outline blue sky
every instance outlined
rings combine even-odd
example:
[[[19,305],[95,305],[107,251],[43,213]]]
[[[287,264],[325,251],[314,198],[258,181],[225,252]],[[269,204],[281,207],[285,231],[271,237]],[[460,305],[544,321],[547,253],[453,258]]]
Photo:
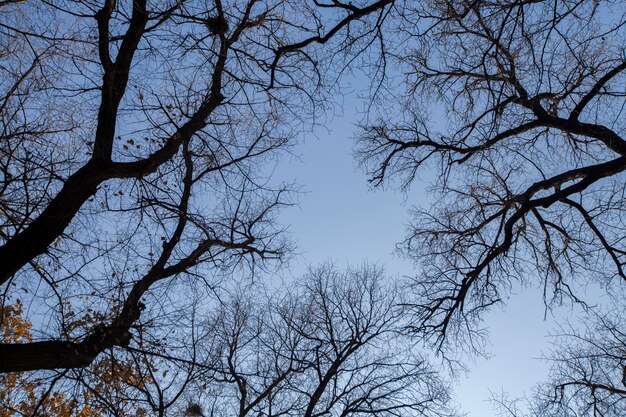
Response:
[[[425,202],[426,196],[423,190],[428,184],[428,178],[423,178],[405,195],[397,191],[370,190],[364,173],[356,169],[352,153],[358,102],[349,98],[344,105],[343,114],[336,116],[326,125],[305,136],[304,141],[293,150],[297,157],[285,158],[278,164],[275,172],[276,178],[288,181],[294,180],[303,187],[298,206],[285,210],[280,220],[288,226],[301,254],[292,262],[290,274],[301,275],[308,266],[332,260],[340,267],[366,262],[383,264],[390,277],[414,273],[413,265],[393,253],[395,244],[404,237],[409,208],[416,203]],[[549,348],[549,339],[545,336],[557,321],[549,315],[544,321],[544,309],[540,290],[536,288],[518,288],[502,309],[496,308],[486,317],[485,325],[490,331],[490,359],[476,359],[468,362],[469,373],[459,377],[455,387],[456,398],[468,417],[486,417],[496,415],[488,401],[491,392],[497,393],[506,392],[513,398],[529,394],[533,385],[543,380],[547,373],[547,364],[537,359]],[[561,316],[572,315],[572,311],[565,307],[556,313]]]

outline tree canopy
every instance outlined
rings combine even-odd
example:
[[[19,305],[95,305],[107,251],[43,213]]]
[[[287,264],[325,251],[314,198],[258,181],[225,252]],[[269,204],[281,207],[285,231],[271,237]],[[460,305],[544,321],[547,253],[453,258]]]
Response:
[[[346,55],[369,40],[371,28],[390,1],[375,2],[362,7],[331,6],[345,16],[338,20],[322,6],[300,9],[296,1],[260,2],[252,0],[247,2],[95,2],[60,3],[2,2],[3,34],[2,169],[2,234],[0,284],[28,292],[57,323],[46,327],[50,340],[0,345],[0,371],[14,371],[88,366],[99,353],[114,346],[127,346],[140,320],[175,320],[163,311],[170,295],[211,289],[221,274],[263,268],[273,260],[282,260],[290,247],[273,219],[277,209],[289,203],[289,186],[271,183],[263,172],[263,163],[288,146],[299,125],[314,118],[317,106],[324,106],[323,70],[333,64],[331,52]],[[91,312],[94,322],[88,332],[78,333],[67,315],[78,318]],[[344,40],[327,46],[327,53],[316,52],[315,44],[326,44],[340,31]]]
[[[626,10],[621,2],[588,0],[328,0],[107,0],[53,1],[0,0],[0,308],[0,413],[30,415],[301,415],[305,417],[363,415],[455,415],[441,367],[432,365],[433,357],[453,358],[458,351],[471,354],[482,351],[484,313],[502,302],[517,283],[541,283],[547,308],[571,301],[586,306],[582,327],[562,325],[549,382],[539,387],[529,409],[537,415],[620,416],[626,412],[626,357],[623,316],[626,257],[626,128],[624,115],[626,72]],[[330,264],[311,268],[307,275],[280,284],[271,276],[290,260],[296,246],[280,221],[280,210],[295,203],[296,185],[276,182],[272,166],[339,101],[343,76],[357,71],[371,80],[362,86],[367,109],[356,130],[355,157],[375,188],[398,186],[410,194],[424,174],[439,176],[432,186],[433,204],[415,207],[399,253],[416,263],[410,279],[388,277],[376,265],[339,271]],[[584,282],[602,287],[616,309],[597,311],[581,289]],[[506,398],[495,399],[505,414],[522,415]]]
[[[612,2],[442,1],[416,4],[408,15],[422,22],[413,33],[407,30],[405,47],[393,55],[406,78],[405,86],[396,95],[396,113],[384,102],[379,113],[363,123],[358,154],[375,186],[395,182],[407,189],[422,169],[437,169],[440,177],[434,187],[437,200],[431,207],[416,208],[407,238],[401,245],[401,251],[420,264],[414,287],[418,295],[414,304],[415,329],[432,335],[441,347],[447,336],[464,335],[479,321],[483,311],[500,302],[514,282],[542,279],[547,304],[567,297],[584,301],[584,296],[575,292],[576,280],[593,281],[618,295],[626,282],[624,235],[626,144],[623,108],[626,61],[624,50],[624,8]],[[433,107],[442,113],[443,123],[433,121]]]

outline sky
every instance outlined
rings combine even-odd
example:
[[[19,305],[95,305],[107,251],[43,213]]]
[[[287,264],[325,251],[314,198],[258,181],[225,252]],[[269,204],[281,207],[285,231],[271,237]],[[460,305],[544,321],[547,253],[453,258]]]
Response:
[[[408,211],[412,204],[423,202],[427,198],[423,190],[427,184],[427,179],[420,181],[405,195],[398,191],[388,190],[370,190],[365,173],[356,169],[352,154],[358,102],[348,98],[341,115],[336,116],[322,129],[317,129],[306,137],[294,150],[296,157],[286,158],[279,163],[275,172],[276,177],[288,181],[295,180],[303,189],[296,206],[284,211],[281,218],[282,223],[289,226],[289,230],[298,247],[299,256],[292,262],[290,273],[297,276],[305,272],[307,266],[333,260],[339,268],[364,262],[382,264],[390,277],[412,274],[415,270],[411,263],[394,254],[394,246],[405,236],[405,226],[409,219]],[[530,395],[531,387],[547,376],[547,364],[539,359],[549,347],[549,338],[545,337],[558,320],[549,315],[544,319],[544,308],[539,288],[518,288],[503,308],[496,308],[486,316],[485,323],[490,333],[489,344],[490,359],[478,359],[468,362],[469,373],[459,376],[454,385],[456,399],[468,417],[487,417],[496,415],[488,399],[491,393],[507,393],[514,398]],[[572,314],[572,310],[556,311],[561,317]]]

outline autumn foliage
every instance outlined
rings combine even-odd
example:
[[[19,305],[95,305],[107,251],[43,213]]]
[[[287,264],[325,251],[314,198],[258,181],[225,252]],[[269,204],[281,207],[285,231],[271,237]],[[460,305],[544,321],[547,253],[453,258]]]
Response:
[[[71,385],[65,384],[57,389],[58,382],[69,372],[57,372],[46,375],[31,373],[14,373],[0,374],[0,417],[24,416],[41,417],[92,417],[104,415],[112,397],[129,385],[141,384],[135,367],[106,355],[89,369],[99,381],[94,387],[88,387],[77,384]],[[5,343],[22,343],[32,341],[31,322],[23,316],[24,305],[19,299],[12,303],[0,307],[0,334]],[[116,402],[118,416],[139,416],[146,415],[146,411],[124,402]],[[85,324],[90,322],[86,319]]]

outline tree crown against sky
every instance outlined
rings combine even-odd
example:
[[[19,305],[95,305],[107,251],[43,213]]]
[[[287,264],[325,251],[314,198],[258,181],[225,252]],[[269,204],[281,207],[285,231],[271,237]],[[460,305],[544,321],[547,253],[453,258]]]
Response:
[[[21,370],[87,366],[103,349],[130,344],[131,330],[140,320],[169,320],[165,305],[189,292],[211,292],[220,275],[266,267],[274,260],[282,261],[290,246],[274,219],[275,210],[289,203],[289,187],[272,184],[264,174],[264,163],[275,156],[326,103],[326,74],[333,76],[334,64],[359,52],[388,1],[355,6],[309,7],[299,2],[145,2],[88,2],[66,3],[3,2],[3,76],[2,237],[0,278],[7,299],[28,294],[30,308],[47,316],[41,323],[42,337],[53,341],[2,345],[2,370]],[[87,333],[67,319],[85,315],[97,318]],[[331,11],[342,10],[340,19]],[[340,43],[332,38],[341,32]]]
[[[479,350],[481,314],[500,301],[515,282],[542,277],[547,301],[582,297],[571,284],[587,279],[602,283],[618,299],[624,285],[624,131],[622,110],[624,97],[624,11],[618,3],[589,1],[368,1],[356,2],[246,1],[185,1],[153,3],[140,1],[0,2],[2,154],[0,278],[4,291],[3,307],[26,299],[35,339],[0,344],[0,372],[76,368],[62,377],[91,388],[103,380],[94,369],[99,357],[111,366],[129,361],[151,382],[151,387],[132,382],[115,390],[117,401],[142,399],[161,414],[183,397],[189,381],[209,371],[216,333],[201,340],[207,350],[199,361],[196,320],[202,309],[201,299],[222,303],[236,276],[248,276],[287,259],[292,247],[276,217],[277,210],[290,203],[290,187],[272,184],[266,169],[327,106],[338,78],[356,62],[373,78],[371,111],[363,122],[357,154],[377,186],[398,179],[406,190],[423,168],[440,168],[441,179],[435,186],[440,201],[427,210],[417,210],[402,251],[420,265],[405,302],[415,336],[434,342],[440,353],[457,344]],[[224,380],[238,385],[232,393],[246,412],[247,386],[233,370]],[[328,409],[355,392],[336,378]],[[597,409],[619,414],[623,395],[617,392],[617,407],[607,408],[602,396]],[[415,383],[422,395],[437,385],[420,385],[422,368]],[[274,394],[260,386],[264,408]],[[114,400],[99,398],[115,414]],[[251,314],[260,318],[264,313],[256,306]]]
[[[438,170],[440,177],[433,185],[435,197],[432,207],[416,208],[406,239],[399,249],[419,264],[415,280],[414,322],[416,331],[425,332],[444,350],[446,339],[462,341],[467,347],[480,342],[480,316],[493,305],[501,303],[516,282],[542,282],[546,304],[558,304],[567,298],[584,302],[579,284],[590,282],[604,287],[607,293],[621,298],[626,280],[624,235],[626,148],[624,117],[624,88],[626,65],[624,8],[617,2],[444,1],[419,3],[405,11],[404,46],[390,53],[404,75],[403,89],[389,89],[392,104],[381,101],[378,112],[363,123],[357,154],[375,186],[396,183],[405,189],[428,169]]]
[[[547,380],[535,386],[530,397],[522,399],[512,399],[506,394],[494,395],[492,399],[497,415],[504,417],[539,417],[618,416],[623,415],[626,410],[626,357],[626,339],[624,331],[624,306],[622,301],[608,312],[594,311],[577,323],[570,321],[561,324],[551,336],[552,345],[545,358],[550,368]]]
[[[70,395],[74,401],[59,413],[82,415],[85,406],[101,415],[158,415],[233,412],[242,417],[251,414],[320,416],[366,414],[397,416],[408,410],[419,415],[449,415],[448,393],[433,369],[403,341],[392,289],[380,285],[382,271],[367,269],[338,276],[331,270],[318,270],[291,294],[257,299],[238,287],[254,284],[260,270],[269,271],[288,257],[291,246],[274,213],[289,202],[290,187],[272,184],[265,168],[326,105],[340,71],[367,48],[390,1],[353,4],[307,5],[299,1],[153,2],[139,0],[126,2],[1,2],[4,67],[3,95],[2,212],[0,280],[4,288],[3,313],[27,304],[25,323],[33,328],[28,338],[1,340],[0,371],[19,378],[19,384],[2,386],[3,411],[27,415],[57,413],[51,406]],[[3,314],[2,330],[13,331],[7,314]]]
[[[90,367],[63,370],[55,373],[9,373],[0,378],[0,411],[7,415],[42,416],[52,415],[84,417],[100,415],[131,416],[164,415],[237,415],[340,416],[371,414],[392,417],[409,414],[434,417],[457,415],[444,381],[425,356],[416,351],[411,336],[403,332],[404,316],[397,303],[401,288],[388,279],[380,267],[366,266],[341,272],[329,264],[311,270],[306,275],[286,286],[256,284],[223,295],[218,303],[207,305],[206,300],[200,300],[192,306],[188,320],[180,320],[178,328],[170,330],[169,342],[144,340],[142,333],[128,350],[110,351],[98,356]],[[21,303],[6,307],[1,329],[7,340],[30,339],[28,321],[23,317]]]

